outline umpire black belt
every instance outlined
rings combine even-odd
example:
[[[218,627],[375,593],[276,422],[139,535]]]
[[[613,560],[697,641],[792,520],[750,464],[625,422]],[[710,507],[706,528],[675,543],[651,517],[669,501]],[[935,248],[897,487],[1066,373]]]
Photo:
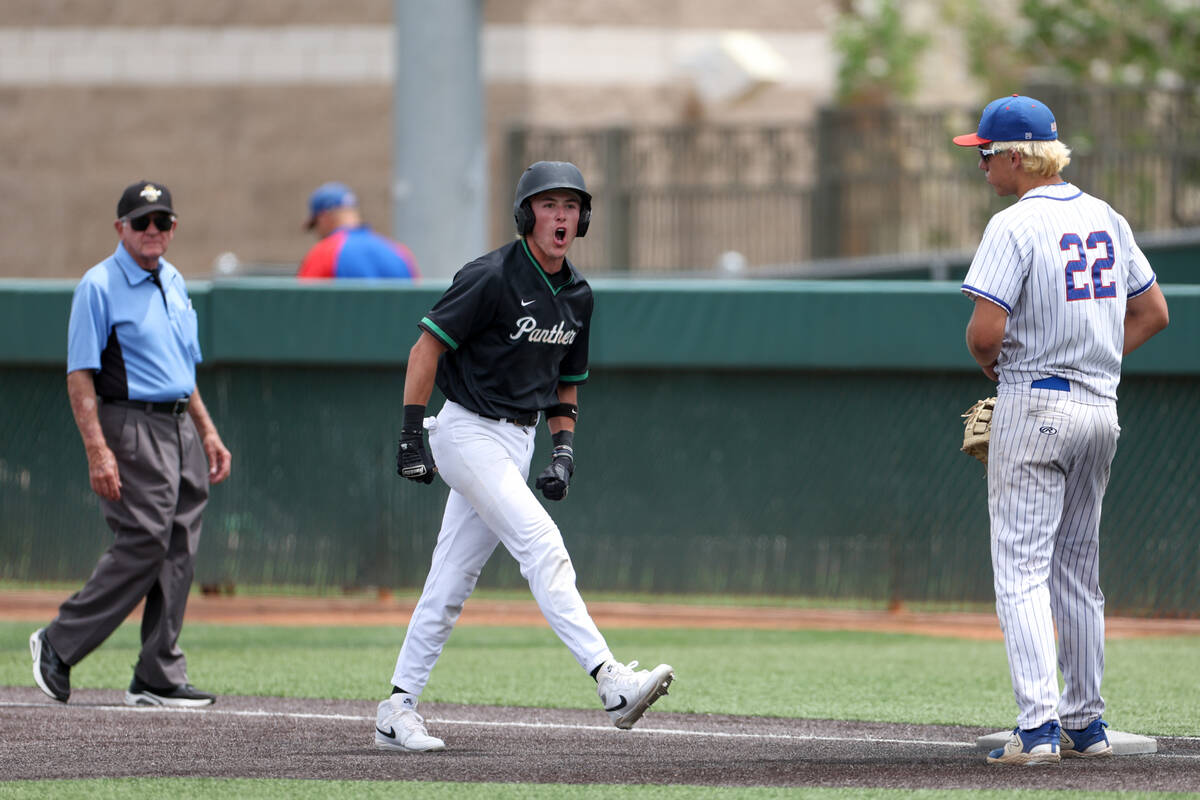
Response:
[[[168,413],[176,415],[183,415],[187,410],[190,400],[190,396],[173,401],[153,402],[102,397],[101,401],[106,404],[120,407],[136,409],[149,413],[155,412],[160,413]]]
[[[487,414],[478,414],[483,418],[504,423],[509,423],[524,427],[528,427],[535,426],[539,420],[539,412],[535,411],[526,414],[508,418],[495,417]]]

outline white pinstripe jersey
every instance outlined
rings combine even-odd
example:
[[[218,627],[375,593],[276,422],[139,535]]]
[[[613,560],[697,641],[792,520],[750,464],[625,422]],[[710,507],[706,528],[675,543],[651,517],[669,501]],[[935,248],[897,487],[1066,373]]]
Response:
[[[984,297],[1009,312],[998,363],[1000,389],[1027,389],[1033,380],[1060,376],[1085,391],[1072,396],[1087,394],[1114,401],[1120,376],[1126,301],[1148,290],[1156,280],[1152,269],[1135,242],[1128,222],[1106,203],[1065,182],[1031,189],[1014,205],[996,214],[989,222],[961,288],[969,298]]]

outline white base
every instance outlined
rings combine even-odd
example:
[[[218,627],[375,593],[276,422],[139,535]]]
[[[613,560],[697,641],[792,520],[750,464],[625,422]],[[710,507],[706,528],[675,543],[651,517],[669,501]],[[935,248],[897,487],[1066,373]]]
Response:
[[[1110,729],[1106,731],[1114,756],[1150,754],[1157,752],[1157,741],[1153,738]],[[1012,729],[977,737],[976,744],[977,749],[984,752],[1003,747],[1012,734]]]

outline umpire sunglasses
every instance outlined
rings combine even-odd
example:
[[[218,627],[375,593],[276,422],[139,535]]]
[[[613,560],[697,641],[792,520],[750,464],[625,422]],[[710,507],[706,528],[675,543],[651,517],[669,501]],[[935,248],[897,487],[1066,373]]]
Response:
[[[176,220],[176,216],[166,213],[152,213],[128,220],[128,224],[134,231],[143,232],[147,230],[152,221],[158,232],[167,232],[171,230]]]

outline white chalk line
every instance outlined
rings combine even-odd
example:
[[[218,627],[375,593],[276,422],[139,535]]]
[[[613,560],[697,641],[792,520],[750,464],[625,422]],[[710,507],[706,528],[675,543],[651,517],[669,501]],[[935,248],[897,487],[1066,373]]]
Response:
[[[680,736],[721,739],[751,739],[784,741],[865,742],[886,744],[975,748],[975,742],[858,736],[836,736],[809,734],[757,733],[688,730],[684,729],[640,727],[625,732],[610,726],[539,722],[505,721],[489,721],[426,717],[426,723],[436,724],[504,728],[569,730],[619,735],[627,734]],[[273,717],[330,721],[375,722],[372,716],[326,713],[291,712],[263,710],[240,710],[211,708],[133,707],[119,705],[74,705],[72,710],[90,710],[138,713],[189,713],[210,714],[239,717]],[[42,703],[0,701],[0,707],[55,707]],[[1152,753],[1167,758],[1200,759],[1200,754],[1174,754]],[[1171,736],[1166,738],[1182,741],[1200,741],[1200,737]]]
[[[488,721],[434,717],[425,717],[428,724],[472,726],[501,728],[570,730],[611,734],[667,735],[731,739],[754,739],[798,741],[859,742],[957,747],[975,747],[974,743],[933,740],[872,737],[864,736],[829,736],[809,734],[755,733],[688,730],[684,729],[640,727],[625,732],[611,726],[564,723],[515,721]],[[116,705],[91,706],[78,705],[71,708],[78,709],[140,713],[190,713],[211,714],[241,717],[271,717],[333,721],[374,722],[374,717],[329,713],[286,712],[263,710],[237,710],[210,708],[133,707]],[[47,707],[42,703],[0,702],[0,707]]]

